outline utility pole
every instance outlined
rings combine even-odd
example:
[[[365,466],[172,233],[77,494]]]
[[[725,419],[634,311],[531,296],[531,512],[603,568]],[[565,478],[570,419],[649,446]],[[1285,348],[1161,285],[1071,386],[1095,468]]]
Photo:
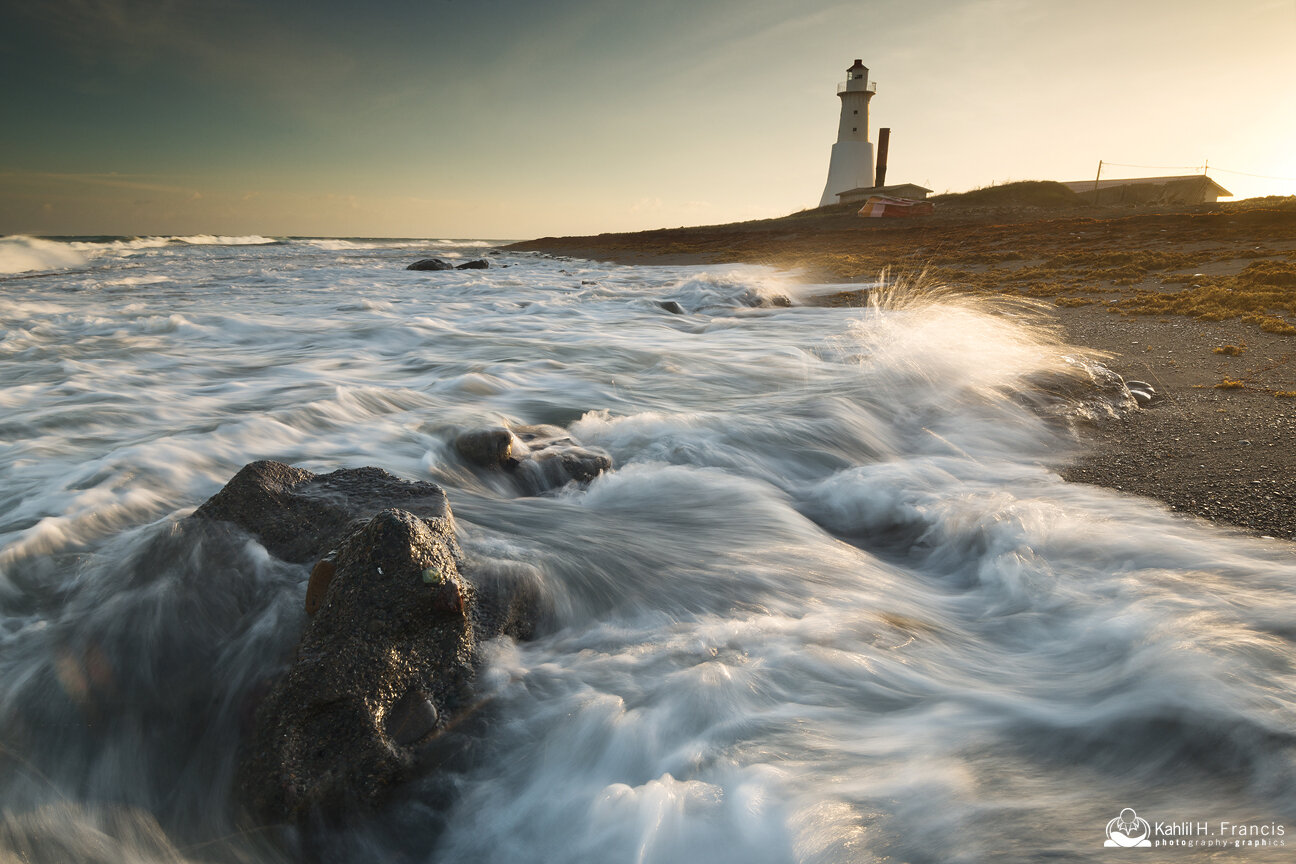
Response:
[[[1103,162],[1100,160],[1099,162],[1093,190],[1094,199],[1093,203],[1097,206],[1099,199],[1099,191],[1098,186]]]

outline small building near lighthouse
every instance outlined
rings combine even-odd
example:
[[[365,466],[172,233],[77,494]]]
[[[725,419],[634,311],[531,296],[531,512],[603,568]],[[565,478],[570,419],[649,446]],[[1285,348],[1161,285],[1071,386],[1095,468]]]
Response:
[[[828,177],[819,203],[820,207],[838,203],[838,195],[848,191],[874,186],[874,149],[869,137],[869,102],[876,93],[876,84],[869,81],[869,71],[859,58],[847,70],[847,80],[838,86],[838,96],[842,102],[837,139],[832,147]]]
[[[836,194],[837,202],[842,204],[861,203],[870,197],[880,195],[912,200],[925,200],[933,190],[911,183],[877,186],[847,190]]]

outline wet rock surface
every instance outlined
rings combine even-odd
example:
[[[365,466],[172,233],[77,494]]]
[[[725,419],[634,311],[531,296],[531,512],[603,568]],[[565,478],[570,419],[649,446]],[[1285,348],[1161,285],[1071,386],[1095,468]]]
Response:
[[[1141,407],[1148,405],[1156,399],[1158,394],[1155,388],[1149,383],[1144,381],[1131,379],[1124,382],[1131,396],[1136,400],[1137,404]]]
[[[227,485],[195,511],[190,522],[229,523],[251,534],[276,558],[295,563],[313,562],[323,558],[349,533],[381,509],[395,507],[428,519],[451,519],[448,501],[441,487],[429,482],[408,482],[377,467],[347,469],[320,475],[274,461],[257,461],[244,466]]]
[[[1115,419],[1138,407],[1139,403],[1120,375],[1103,365],[1097,363],[1076,361],[1067,371],[1035,375],[1028,380],[1026,387],[1014,394],[1018,401],[1046,418],[1096,420]]]
[[[499,426],[473,430],[459,435],[454,442],[455,449],[466,462],[476,467],[506,472],[522,492],[532,495],[562,487],[570,482],[587,483],[613,467],[611,457],[600,449],[583,446],[559,427],[544,425],[510,427]]]
[[[204,529],[237,528],[257,537],[272,555],[300,563],[315,560],[305,600],[310,617],[287,673],[270,688],[254,714],[236,781],[241,799],[256,819],[269,821],[338,816],[352,809],[377,804],[399,783],[436,764],[434,739],[472,706],[471,686],[479,643],[502,634],[525,639],[532,635],[542,605],[539,585],[513,573],[473,572],[456,541],[453,520],[443,491],[432,483],[409,483],[376,468],[351,469],[320,475],[275,462],[257,462],[246,467],[186,521]]]
[[[404,269],[415,271],[439,271],[455,269],[453,264],[438,258],[420,259],[409,265]]]
[[[482,636],[471,612],[475,591],[457,571],[458,548],[445,520],[426,521],[403,510],[384,510],[346,540],[336,554],[336,570],[323,601],[299,643],[295,663],[258,710],[252,738],[240,772],[239,787],[252,811],[262,817],[296,816],[315,811],[336,815],[358,804],[375,804],[393,785],[410,776],[416,758],[412,746],[435,732],[442,715],[453,716],[468,702],[473,669],[473,649]]]
[[[474,270],[490,268],[490,263],[485,259],[476,259],[456,264],[440,258],[429,258],[417,261],[407,266],[405,270],[420,271]]]

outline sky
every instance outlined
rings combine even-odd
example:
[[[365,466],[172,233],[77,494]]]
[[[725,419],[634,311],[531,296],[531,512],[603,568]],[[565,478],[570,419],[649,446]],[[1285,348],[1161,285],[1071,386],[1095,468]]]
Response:
[[[818,204],[839,119],[836,87],[855,58],[862,58],[879,90],[871,105],[871,129],[892,128],[888,182],[915,182],[941,193],[1025,179],[1086,180],[1106,161],[1103,177],[1198,173],[1208,161],[1211,176],[1239,197],[1296,192],[1296,0],[629,0],[206,0],[35,0],[0,5],[0,234],[113,234],[517,238],[707,224],[784,215]]]

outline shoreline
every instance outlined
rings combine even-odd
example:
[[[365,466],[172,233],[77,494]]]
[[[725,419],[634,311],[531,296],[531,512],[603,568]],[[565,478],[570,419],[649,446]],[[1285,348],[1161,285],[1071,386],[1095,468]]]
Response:
[[[544,238],[513,244],[507,249],[634,265],[762,264],[802,272],[809,282],[836,283],[874,281],[883,268],[973,292],[1034,297],[1042,300],[1070,343],[1107,353],[1107,365],[1125,378],[1148,381],[1158,390],[1156,400],[1120,419],[1086,425],[1080,454],[1058,469],[1063,478],[1151,498],[1172,510],[1266,537],[1296,540],[1296,333],[1296,231],[1296,199],[1263,200],[1167,210],[1091,209],[1064,213],[1015,210],[962,211],[904,225],[912,220],[864,220],[839,207],[757,222],[586,237]],[[1188,296],[1224,297],[1249,291],[1254,283],[1269,306],[1239,311],[1183,303]],[[824,305],[849,305],[850,297],[829,294]]]

